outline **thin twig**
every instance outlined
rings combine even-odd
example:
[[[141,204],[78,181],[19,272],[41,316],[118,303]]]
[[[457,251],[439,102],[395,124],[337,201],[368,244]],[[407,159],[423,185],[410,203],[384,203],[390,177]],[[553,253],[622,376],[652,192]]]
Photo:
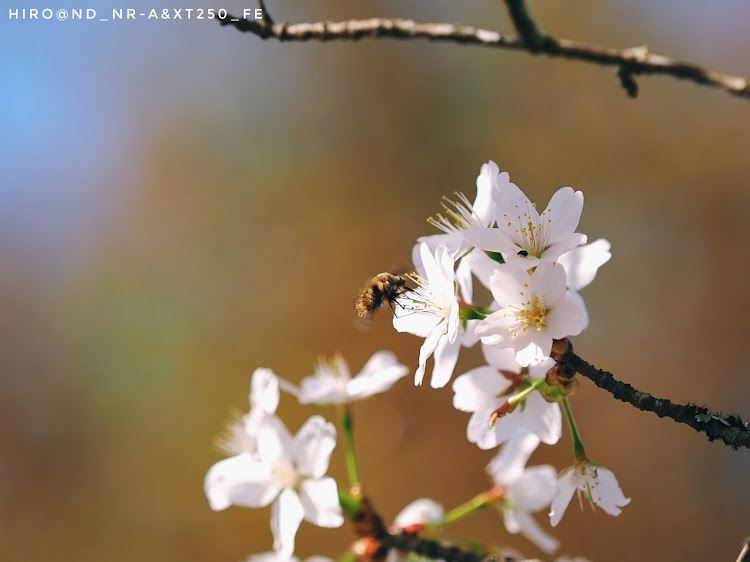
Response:
[[[746,538],[741,551],[737,558],[736,562],[750,562],[750,537]]]
[[[535,52],[543,49],[545,43],[551,40],[550,36],[539,28],[530,13],[524,0],[505,0],[511,18],[517,31],[521,37],[527,44],[530,51]]]
[[[224,19],[218,19],[221,26],[230,25],[241,31],[254,34],[264,39],[272,38],[281,41],[311,41],[354,40],[385,37],[409,40],[420,38],[438,41],[477,45],[523,51],[555,57],[560,57],[623,69],[619,77],[631,96],[633,91],[634,78],[639,75],[661,74],[724,90],[733,95],[750,99],[750,80],[649,52],[644,46],[621,50],[591,45],[572,40],[549,38],[535,51],[521,38],[509,37],[498,32],[459,24],[445,23],[419,23],[413,20],[376,18],[335,22],[300,23],[294,24],[283,22],[270,24],[261,20],[246,20],[229,15]]]
[[[629,384],[617,381],[611,373],[596,368],[574,353],[571,346],[567,352],[555,353],[554,346],[552,356],[559,362],[571,368],[592,381],[599,387],[609,392],[617,399],[632,405],[640,410],[652,412],[661,417],[667,417],[675,421],[689,426],[699,432],[705,433],[709,441],[719,440],[736,450],[741,447],[750,448],[750,428],[736,415],[723,416],[704,407],[691,404],[684,405],[676,404],[667,399],[660,399],[634,388]],[[563,343],[567,340],[557,340]]]

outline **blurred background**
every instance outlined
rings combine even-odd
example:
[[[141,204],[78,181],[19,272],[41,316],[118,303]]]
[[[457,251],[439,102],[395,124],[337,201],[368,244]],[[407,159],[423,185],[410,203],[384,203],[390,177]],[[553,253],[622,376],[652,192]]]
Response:
[[[311,373],[319,354],[344,353],[355,373],[376,350],[391,349],[413,370],[422,340],[393,330],[385,312],[366,333],[357,329],[352,310],[353,296],[368,276],[407,264],[415,237],[434,232],[424,219],[440,210],[440,198],[460,189],[473,199],[479,166],[493,158],[542,209],[556,189],[567,184],[586,193],[580,232],[612,241],[613,257],[585,292],[592,326],[574,341],[580,355],[640,389],[680,402],[692,401],[750,419],[750,368],[746,359],[748,292],[750,102],[662,76],[640,79],[640,98],[628,99],[610,69],[485,48],[384,40],[343,43],[279,44],[206,21],[65,22],[9,20],[7,10],[32,6],[12,1],[0,13],[0,304],[0,558],[4,561],[233,561],[271,548],[269,509],[210,511],[201,486],[206,470],[223,456],[211,445],[234,411],[246,411],[250,374],[261,365],[294,382]],[[554,534],[562,541],[561,552],[595,560],[734,560],[750,527],[750,450],[733,451],[687,428],[636,410],[584,381],[572,403],[589,456],[613,469],[632,502],[617,519],[573,504]],[[467,415],[453,410],[451,389],[414,388],[408,377],[388,393],[355,405],[361,477],[383,515],[389,520],[412,500],[426,495],[451,508],[488,487],[483,468],[492,456],[465,441]],[[555,35],[622,48],[636,45],[733,73],[750,76],[750,5],[745,1],[584,1],[576,3],[531,2],[539,23]],[[277,20],[299,21],[394,15],[513,31],[499,1],[270,1],[269,10]],[[511,545],[528,556],[543,556],[528,540],[507,534],[497,513],[489,509],[449,528],[449,533],[491,545]],[[353,538],[348,528],[324,530],[302,523],[295,554],[339,556]],[[60,7],[128,8],[256,8],[250,0],[209,7],[193,0],[162,7],[138,0],[125,6],[109,1]],[[558,446],[539,448],[530,462],[569,466],[572,460],[568,430]],[[293,432],[317,410],[283,395],[279,413]],[[462,356],[456,375],[481,363],[476,350]],[[343,454],[335,451],[330,472],[344,483]]]

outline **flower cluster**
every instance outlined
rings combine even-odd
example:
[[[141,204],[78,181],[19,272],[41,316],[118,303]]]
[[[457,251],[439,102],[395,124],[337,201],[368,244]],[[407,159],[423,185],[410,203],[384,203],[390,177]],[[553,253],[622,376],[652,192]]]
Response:
[[[274,554],[255,556],[288,560],[292,558],[296,533],[303,519],[318,526],[329,528],[341,526],[344,521],[337,484],[333,478],[326,476],[331,455],[336,445],[337,432],[334,425],[318,415],[309,418],[295,436],[291,435],[280,418],[275,415],[280,399],[280,388],[297,397],[301,404],[343,404],[388,390],[396,381],[408,374],[407,368],[399,364],[393,352],[383,351],[374,354],[357,376],[352,378],[344,358],[337,354],[329,361],[321,360],[314,374],[303,379],[298,387],[278,377],[270,369],[258,368],[251,377],[250,412],[229,426],[226,436],[218,441],[219,449],[233,456],[213,464],[205,477],[204,488],[212,510],[223,510],[232,505],[259,508],[272,504],[270,525],[274,538]]]
[[[414,384],[421,384],[427,368],[427,361],[432,355],[431,387],[443,387],[451,380],[461,347],[479,343],[486,363],[456,377],[452,385],[454,408],[472,414],[467,427],[467,440],[486,450],[506,444],[490,472],[508,496],[513,494],[509,479],[514,472],[496,468],[508,465],[519,471],[539,443],[555,444],[562,435],[561,401],[570,414],[566,397],[576,386],[563,386],[547,375],[556,364],[550,357],[553,341],[580,334],[589,324],[588,312],[579,291],[593,281],[600,267],[611,258],[609,241],[600,239],[588,244],[586,235],[576,232],[583,207],[583,194],[567,186],[558,190],[542,213],[493,161],[483,165],[477,180],[477,194],[473,203],[463,194],[444,202],[445,214],[428,221],[443,232],[419,238],[413,252],[415,271],[411,278],[417,286],[399,295],[393,323],[397,330],[423,337]],[[630,500],[623,495],[612,472],[588,460],[575,430],[575,465],[556,478],[541,467],[533,467],[535,486],[511,504],[521,511],[503,513],[510,532],[522,532],[545,551],[553,551],[557,542],[544,534],[528,513],[551,506],[550,524],[557,525],[576,490],[610,514],[617,515]],[[476,304],[473,299],[475,282],[484,287],[493,296],[490,302]],[[522,510],[525,501],[536,509]]]
[[[583,205],[583,194],[566,186],[555,193],[542,213],[493,161],[481,166],[474,203],[462,194],[444,202],[445,213],[429,220],[441,233],[419,238],[413,250],[414,272],[404,276],[379,274],[389,280],[371,288],[358,312],[369,314],[385,301],[393,304],[395,330],[423,337],[414,381],[421,386],[431,357],[430,386],[440,389],[452,380],[462,347],[480,346],[484,363],[457,376],[452,385],[454,408],[471,414],[466,431],[467,440],[484,450],[500,448],[486,468],[490,488],[447,513],[437,502],[423,498],[409,505],[394,521],[394,531],[436,537],[442,527],[484,507],[495,505],[509,534],[521,534],[549,554],[560,545],[539,523],[534,515],[548,510],[551,526],[557,526],[576,492],[614,516],[630,501],[623,494],[612,471],[588,460],[567,399],[576,389],[575,374],[551,357],[554,341],[580,334],[590,322],[580,291],[593,281],[599,268],[611,258],[609,241],[602,239],[587,244],[587,237],[577,231]],[[271,507],[272,552],[251,556],[249,562],[298,561],[293,555],[296,533],[303,519],[321,527],[339,527],[347,514],[360,526],[363,506],[370,506],[360,487],[352,431],[352,403],[389,389],[409,372],[390,351],[375,353],[355,377],[340,354],[320,361],[313,375],[303,378],[298,387],[280,378],[268,369],[257,369],[251,379],[250,412],[233,422],[218,446],[230,456],[212,466],[205,477],[205,491],[212,509],[219,510],[232,506]],[[349,487],[342,491],[326,473],[337,438],[335,426],[318,415],[311,417],[293,437],[276,415],[281,389],[294,396],[300,404],[332,405],[338,413],[345,438]],[[553,445],[561,439],[564,417],[571,429],[575,464],[559,473],[551,465],[526,466],[539,444]],[[351,550],[358,559],[384,555],[375,537],[383,528],[370,534],[364,532]],[[484,302],[475,303],[474,288],[484,286]],[[393,548],[386,555],[390,562],[403,559]]]

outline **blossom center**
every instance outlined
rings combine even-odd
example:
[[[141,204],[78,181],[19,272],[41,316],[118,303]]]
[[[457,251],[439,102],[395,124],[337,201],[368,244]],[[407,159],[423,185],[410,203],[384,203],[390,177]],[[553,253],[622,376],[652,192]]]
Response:
[[[549,312],[543,300],[546,296],[546,294],[536,295],[521,303],[521,307],[509,306],[515,315],[515,320],[517,324],[510,328],[509,331],[513,337],[517,337],[519,329],[524,334],[530,329],[534,329],[540,332],[546,325],[547,315]],[[520,291],[521,297],[526,297],[524,291]],[[528,284],[523,285],[528,289]]]
[[[409,311],[433,314],[440,316],[442,318],[447,318],[451,312],[451,308],[455,300],[455,292],[451,295],[444,294],[433,290],[428,281],[416,273],[412,273],[405,276],[418,285],[418,288],[410,290],[407,297],[399,301],[401,305],[405,310]]]
[[[536,210],[536,205],[527,201],[526,210],[522,210],[519,205],[515,205],[515,214],[510,216],[506,212],[502,215],[507,220],[506,229],[512,241],[519,249],[519,255],[524,257],[529,256],[540,258],[545,250],[549,247],[549,227],[553,220],[546,209],[540,216]]]
[[[290,488],[295,489],[300,484],[301,479],[296,470],[291,466],[283,464],[279,464],[273,468],[271,473],[272,479],[284,488]]]

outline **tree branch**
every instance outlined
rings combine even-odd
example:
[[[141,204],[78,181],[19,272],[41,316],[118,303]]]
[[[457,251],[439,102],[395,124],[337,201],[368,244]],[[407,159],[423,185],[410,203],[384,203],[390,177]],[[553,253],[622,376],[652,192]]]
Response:
[[[649,52],[645,46],[621,50],[605,47],[590,45],[573,40],[548,38],[534,48],[522,38],[509,37],[497,32],[460,24],[442,23],[420,23],[413,20],[376,18],[335,22],[296,23],[270,23],[266,21],[239,19],[231,15],[217,21],[223,26],[229,25],[243,32],[248,32],[265,39],[271,38],[281,41],[311,41],[354,40],[385,37],[408,40],[421,38],[430,40],[525,51],[535,54],[543,54],[551,57],[572,59],[599,65],[616,67],[622,84],[631,96],[638,93],[634,77],[641,75],[664,75],[693,82],[700,85],[718,88],[736,96],[750,99],[750,81],[746,78],[717,71]]]
[[[629,384],[617,381],[611,373],[598,369],[574,353],[571,344],[567,339],[556,340],[553,346],[552,356],[555,360],[586,377],[621,401],[628,403],[641,410],[655,413],[658,417],[667,417],[675,421],[689,426],[699,432],[705,433],[709,441],[720,440],[735,450],[741,447],[750,448],[750,426],[746,424],[736,415],[723,416],[704,407],[691,404],[684,405],[676,404],[667,399],[660,399],[634,388]]]

